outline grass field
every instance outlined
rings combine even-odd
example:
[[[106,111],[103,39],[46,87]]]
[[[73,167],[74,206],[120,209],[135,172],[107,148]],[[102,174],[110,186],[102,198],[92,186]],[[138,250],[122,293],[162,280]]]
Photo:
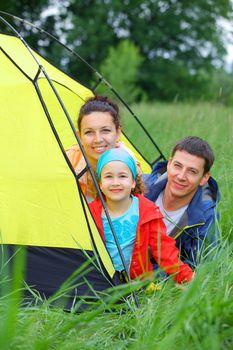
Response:
[[[137,292],[141,307],[137,309],[132,300],[115,311],[104,311],[105,307],[101,305],[81,314],[66,313],[61,310],[51,309],[48,304],[20,309],[18,302],[20,295],[13,299],[2,296],[0,300],[0,349],[93,349],[125,349],[142,350],[146,349],[171,350],[175,349],[184,350],[229,350],[233,349],[233,261],[232,257],[233,185],[233,110],[220,106],[205,104],[160,104],[142,104],[134,106],[134,111],[152,135],[167,157],[171,148],[176,140],[187,135],[195,135],[205,138],[212,146],[216,155],[216,159],[212,174],[217,180],[219,184],[222,198],[219,207],[221,219],[222,246],[219,253],[214,252],[212,259],[207,259],[199,266],[194,280],[183,288],[175,286],[171,280],[160,284],[160,290],[148,294],[143,291]]]

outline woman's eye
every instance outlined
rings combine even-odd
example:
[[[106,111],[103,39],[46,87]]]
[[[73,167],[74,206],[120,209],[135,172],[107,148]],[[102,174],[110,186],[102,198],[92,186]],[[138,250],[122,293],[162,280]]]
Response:
[[[88,135],[92,133],[92,131],[90,130],[86,131],[85,131],[84,135]]]
[[[105,133],[107,133],[111,132],[111,130],[106,128],[106,129],[101,130]]]

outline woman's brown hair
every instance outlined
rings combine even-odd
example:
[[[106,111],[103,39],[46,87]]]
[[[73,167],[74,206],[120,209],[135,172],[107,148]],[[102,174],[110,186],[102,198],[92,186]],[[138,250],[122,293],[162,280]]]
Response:
[[[112,117],[117,131],[120,127],[120,124],[119,107],[112,101],[106,96],[100,95],[96,95],[96,96],[89,98],[81,108],[79,114],[77,123],[78,125],[78,130],[81,131],[81,125],[83,117],[93,112],[102,112],[109,113]]]

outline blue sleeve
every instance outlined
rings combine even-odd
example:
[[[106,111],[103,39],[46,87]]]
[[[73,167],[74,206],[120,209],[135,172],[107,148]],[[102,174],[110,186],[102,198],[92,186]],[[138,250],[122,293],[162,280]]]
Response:
[[[204,225],[191,227],[185,230],[176,240],[176,246],[180,249],[182,261],[189,264],[193,268],[195,268],[201,260],[211,254],[211,252],[215,251],[218,244],[220,240],[219,227],[219,216],[215,209],[211,208],[208,213],[206,221]]]

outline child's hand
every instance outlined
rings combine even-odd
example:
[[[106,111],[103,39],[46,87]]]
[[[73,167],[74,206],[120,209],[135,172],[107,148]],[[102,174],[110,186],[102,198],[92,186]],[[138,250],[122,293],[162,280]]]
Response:
[[[175,284],[175,287],[184,291],[187,290],[187,283],[191,282],[189,281],[190,282],[185,282],[185,284]],[[192,278],[191,281],[195,276],[196,272],[193,272]]]

